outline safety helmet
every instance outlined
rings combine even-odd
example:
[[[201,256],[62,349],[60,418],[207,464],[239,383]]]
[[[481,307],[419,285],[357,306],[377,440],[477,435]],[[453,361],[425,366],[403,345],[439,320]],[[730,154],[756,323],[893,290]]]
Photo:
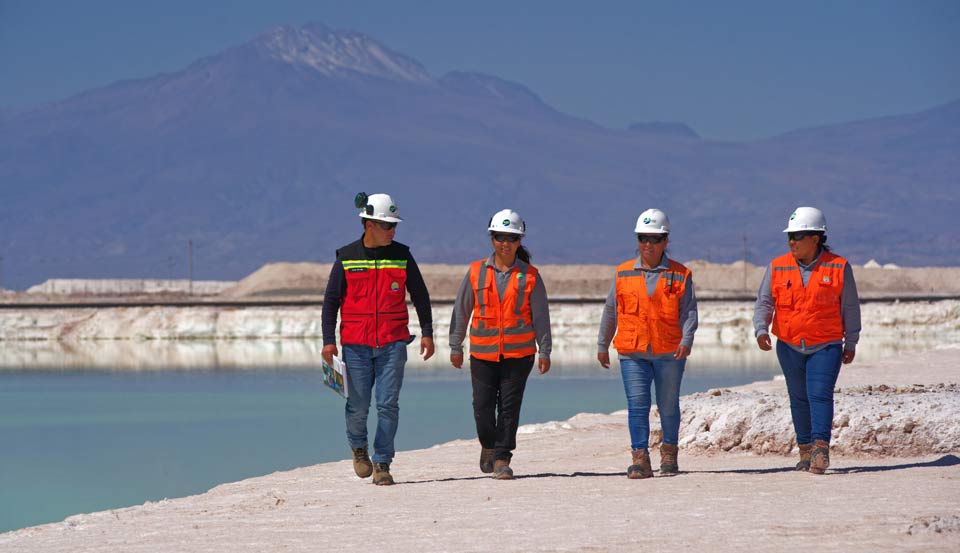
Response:
[[[666,213],[659,209],[651,208],[641,213],[637,220],[634,233],[655,234],[669,234],[670,230],[670,224]]]
[[[488,224],[488,231],[491,233],[507,233],[525,235],[525,224],[519,214],[509,209],[504,209],[495,213],[491,218]]]
[[[362,192],[356,195],[355,200],[355,206],[361,210],[359,214],[360,218],[389,222],[398,223],[403,220],[399,215],[399,210],[395,203],[389,195],[380,193],[368,195]]]
[[[819,209],[812,207],[798,207],[789,217],[787,228],[783,230],[784,233],[802,231],[815,231],[826,232],[827,228],[825,216]]]

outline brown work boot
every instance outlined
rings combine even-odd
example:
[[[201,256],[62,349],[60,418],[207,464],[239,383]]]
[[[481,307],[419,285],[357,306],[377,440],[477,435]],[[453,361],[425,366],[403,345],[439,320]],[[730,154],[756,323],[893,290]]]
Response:
[[[508,460],[496,460],[494,464],[494,474],[493,478],[500,480],[512,480],[514,477],[513,472],[509,465],[510,461]]]
[[[811,462],[809,471],[814,474],[824,474],[825,470],[829,467],[829,443],[822,440],[815,440],[813,446],[811,457]]]
[[[673,475],[678,474],[679,471],[677,458],[678,456],[678,446],[675,444],[670,444],[662,443],[660,447],[661,458],[660,473],[662,475]]]
[[[380,486],[394,485],[394,481],[389,471],[389,464],[385,463],[375,463],[373,469],[373,484]]]
[[[800,460],[796,465],[796,471],[809,471],[811,466],[812,444],[806,443],[808,444],[798,444]]]
[[[490,473],[494,472],[495,457],[495,450],[492,448],[482,448],[479,462],[480,470],[484,473]]]
[[[653,477],[650,459],[648,451],[643,449],[633,449],[632,454],[633,464],[628,467],[627,472],[628,479],[641,479]]]
[[[368,447],[366,446],[356,448],[352,448],[353,462],[353,467],[357,476],[361,478],[366,478],[370,476],[373,470],[373,465],[368,454]]]

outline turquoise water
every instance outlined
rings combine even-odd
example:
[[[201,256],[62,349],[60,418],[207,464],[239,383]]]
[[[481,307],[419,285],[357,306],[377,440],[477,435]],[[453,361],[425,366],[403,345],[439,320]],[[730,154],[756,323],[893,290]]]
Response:
[[[322,386],[318,372],[299,368],[259,370],[177,370],[140,373],[96,371],[30,371],[0,370],[0,532],[61,520],[76,513],[97,511],[204,492],[217,484],[348,457],[343,427],[343,400]],[[401,395],[401,424],[397,439],[397,450],[421,448],[453,439],[474,437],[469,372],[419,375],[409,371]],[[611,412],[625,407],[618,371],[595,370],[590,374],[531,376],[522,412],[522,424],[566,419],[579,412]],[[731,386],[773,376],[773,369],[688,369],[681,388],[685,394],[720,386]]]

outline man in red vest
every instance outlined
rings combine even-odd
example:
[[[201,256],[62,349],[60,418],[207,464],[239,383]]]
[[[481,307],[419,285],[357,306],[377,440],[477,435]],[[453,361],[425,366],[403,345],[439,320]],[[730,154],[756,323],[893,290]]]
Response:
[[[341,318],[340,333],[347,373],[348,396],[345,409],[347,437],[352,451],[355,474],[364,479],[372,474],[375,485],[393,485],[389,468],[395,454],[394,439],[397,431],[399,410],[398,401],[407,357],[406,346],[414,339],[408,331],[407,290],[416,309],[422,332],[420,351],[426,361],[433,355],[432,320],[429,294],[419,269],[407,246],[394,241],[397,224],[402,221],[397,206],[388,194],[360,194],[355,199],[365,231],[360,239],[339,249],[329,277],[322,307],[323,359],[332,365],[332,356],[338,354],[335,332],[338,310]],[[372,462],[368,454],[367,417],[375,383],[378,419]]]

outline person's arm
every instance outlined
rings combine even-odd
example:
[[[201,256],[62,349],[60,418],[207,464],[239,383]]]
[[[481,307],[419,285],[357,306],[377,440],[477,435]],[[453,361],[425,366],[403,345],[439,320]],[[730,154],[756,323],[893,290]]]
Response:
[[[598,350],[597,357],[598,361],[602,367],[607,369],[610,367],[609,346],[616,332],[617,326],[617,311],[616,288],[616,281],[614,281],[607,296],[601,317],[598,334]]]
[[[552,349],[552,342],[551,325],[548,300],[542,275],[538,274],[535,284],[530,297],[532,320],[539,352],[540,359],[549,359]]]
[[[453,306],[449,328],[449,341],[451,364],[457,368],[461,368],[463,360],[463,343],[474,308],[475,299],[470,279],[470,269],[467,273],[461,283]]]
[[[846,352],[855,352],[857,344],[859,340],[861,328],[861,319],[860,306],[857,288],[851,264],[847,263],[844,269],[844,283],[841,293],[841,314],[844,330],[844,341],[843,350]],[[849,362],[852,361],[852,355]]]
[[[430,296],[421,272],[412,255],[409,255],[407,262],[406,286],[417,313],[423,338],[433,338],[432,317]]]
[[[323,339],[322,357],[328,364],[332,364],[332,356],[338,354],[336,343],[336,326],[338,314],[343,298],[346,292],[346,282],[344,269],[339,255],[332,267],[329,275],[322,305],[321,324]]]
[[[774,309],[774,300],[772,295],[771,282],[772,265],[768,265],[758,290],[753,319],[753,323],[758,345],[762,350],[767,351],[773,348],[768,332],[768,328],[773,317]]]
[[[693,281],[691,275],[686,284],[685,291],[679,302],[679,320],[682,331],[681,345],[689,349],[693,349],[694,335],[698,327],[698,310]]]
[[[598,336],[598,353],[607,353],[617,329],[617,312],[616,283],[614,282],[611,286],[605,302],[600,321]]]

